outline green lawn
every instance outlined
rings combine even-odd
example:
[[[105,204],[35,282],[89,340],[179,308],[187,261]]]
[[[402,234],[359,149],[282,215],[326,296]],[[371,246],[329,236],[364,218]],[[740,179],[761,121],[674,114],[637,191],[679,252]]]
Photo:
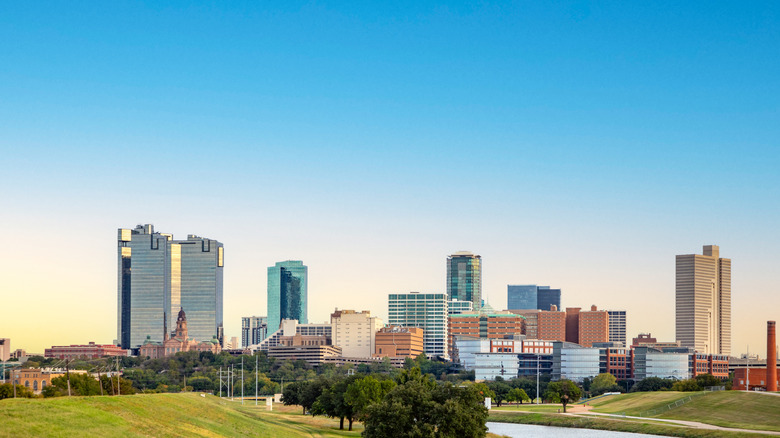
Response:
[[[708,393],[701,397],[696,398],[691,402],[656,416],[659,418],[682,419],[702,422],[724,427],[759,429],[765,430],[780,431],[780,397],[761,394],[732,391],[721,391]]]
[[[684,399],[697,393],[687,392],[660,391],[656,392],[640,392],[611,396],[592,401],[587,404],[594,406],[593,412],[614,413],[623,414],[633,416],[637,416],[644,412],[665,406],[678,400]]]
[[[504,411],[492,411],[488,421],[540,425],[560,427],[581,428],[639,433],[677,437],[692,438],[733,438],[764,437],[768,435],[753,433],[728,432],[713,430],[698,429],[667,424],[660,424],[652,420],[624,420],[591,416],[587,417],[570,416],[555,414],[533,413],[515,413]]]
[[[527,412],[540,412],[555,413],[559,410],[562,410],[562,405],[558,404],[542,404],[538,405],[532,404],[524,404],[522,405],[512,405],[510,406],[504,405],[500,407],[492,407],[492,410],[500,411],[513,412],[518,412],[522,411]]]
[[[178,437],[182,436],[211,437],[223,436],[230,437],[256,436],[261,437],[330,437],[359,436],[362,428],[358,423],[354,432],[338,431],[338,421],[319,417],[302,416],[299,407],[283,407],[272,412],[248,402],[245,406],[209,395],[204,398],[197,394],[187,393],[183,394],[154,394],[117,397],[65,397],[49,399],[8,399],[0,401],[1,437],[35,436],[40,437],[98,436],[103,437]]]
[[[672,419],[694,421],[726,427],[780,431],[780,397],[733,391],[723,391],[700,394],[694,393],[663,391],[664,392],[635,393],[613,396],[592,402],[594,412],[615,413],[636,416],[688,397],[694,395],[691,402],[651,416],[655,418]]]

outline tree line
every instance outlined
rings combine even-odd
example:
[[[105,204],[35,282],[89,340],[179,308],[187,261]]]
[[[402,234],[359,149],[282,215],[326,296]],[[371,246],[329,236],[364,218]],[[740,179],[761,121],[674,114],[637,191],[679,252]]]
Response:
[[[331,378],[320,376],[310,381],[295,382],[285,386],[282,400],[285,405],[300,405],[305,413],[340,419],[341,430],[346,420],[350,431],[354,421],[361,421],[364,425],[363,436],[368,437],[479,437],[485,436],[488,411],[483,401],[490,391],[484,383],[455,384],[449,381],[438,381],[430,374],[423,374],[418,366],[400,371],[393,377],[382,374],[358,374]]]

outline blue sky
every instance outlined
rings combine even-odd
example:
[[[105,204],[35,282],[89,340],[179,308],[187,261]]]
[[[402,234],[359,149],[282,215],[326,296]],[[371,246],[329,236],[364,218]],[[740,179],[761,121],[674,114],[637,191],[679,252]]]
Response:
[[[111,341],[115,330],[115,229],[149,221],[180,238],[190,232],[218,239],[226,245],[225,311],[227,336],[238,335],[238,318],[247,312],[263,315],[265,307],[265,267],[285,258],[303,259],[310,267],[311,317],[323,321],[331,307],[361,306],[386,316],[386,294],[406,290],[444,291],[444,257],[464,248],[484,255],[485,291],[496,307],[504,307],[506,283],[550,284],[564,288],[564,305],[627,308],[630,334],[648,330],[668,339],[674,338],[674,254],[700,252],[702,244],[720,244],[723,256],[734,258],[735,351],[761,342],[762,321],[780,318],[776,278],[780,183],[780,5],[774,2],[627,2],[409,3],[329,2],[241,3],[54,2],[6,5],[0,17],[0,195],[2,224],[12,230],[2,260],[3,297],[18,306],[29,293],[42,296],[41,312],[70,322],[71,331],[26,338],[35,325],[20,317],[1,329],[36,351],[55,342]],[[70,292],[89,298],[88,310],[101,316],[88,325],[62,309],[61,296]],[[769,304],[755,310],[756,299]]]

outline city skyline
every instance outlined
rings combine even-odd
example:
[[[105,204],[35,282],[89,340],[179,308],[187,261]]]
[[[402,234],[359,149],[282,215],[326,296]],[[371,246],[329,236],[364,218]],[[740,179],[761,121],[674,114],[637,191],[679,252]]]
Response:
[[[482,297],[496,309],[504,306],[507,284],[548,284],[563,290],[562,307],[626,309],[628,338],[647,331],[663,342],[675,340],[675,255],[697,253],[702,245],[716,244],[733,260],[731,352],[764,351],[766,320],[779,320],[780,280],[774,274],[779,263],[780,173],[778,106],[780,99],[780,4],[689,3],[672,5],[575,3],[498,5],[482,3],[351,5],[332,3],[204,5],[172,4],[9,4],[0,18],[0,38],[15,43],[0,54],[0,119],[4,128],[0,141],[0,218],[6,245],[0,256],[2,307],[0,336],[33,353],[55,345],[113,342],[117,331],[117,227],[149,223],[180,237],[193,232],[218,239],[227,249],[224,271],[224,336],[240,336],[241,316],[266,315],[266,268],[281,260],[304,260],[309,267],[308,320],[323,323],[335,307],[370,311],[387,322],[387,295],[411,292],[446,293],[446,256],[465,249],[483,257]]]

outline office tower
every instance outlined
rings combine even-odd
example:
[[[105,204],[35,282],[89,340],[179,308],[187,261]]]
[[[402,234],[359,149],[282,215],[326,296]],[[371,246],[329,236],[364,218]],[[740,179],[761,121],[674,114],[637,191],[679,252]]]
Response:
[[[473,254],[469,252],[461,251],[447,257],[447,298],[450,300],[456,299],[460,301],[471,301],[476,311],[482,306],[481,281],[481,256]]]
[[[278,330],[282,319],[295,319],[301,324],[307,324],[307,274],[308,268],[300,261],[289,260],[282,262],[278,262],[273,266],[268,268],[267,290],[268,310],[268,335]]]
[[[454,299],[448,301],[448,315],[454,315],[464,313],[468,313],[473,312],[473,303],[470,301],[461,301]]]
[[[552,289],[548,286],[539,286],[537,293],[537,308],[541,310],[549,310],[554,304],[557,308],[561,308],[561,289]]]
[[[174,312],[178,309],[186,310],[189,337],[199,341],[209,341],[216,335],[221,346],[224,342],[223,325],[223,274],[224,258],[223,245],[215,240],[204,238],[194,235],[188,235],[187,240],[170,240],[172,262],[171,266],[175,269],[175,261],[176,253],[180,252],[180,283],[177,290],[176,278],[172,276],[171,287],[171,307]],[[175,296],[178,291],[179,297]]]
[[[209,340],[217,336],[221,344],[223,340],[223,322],[222,318],[224,253],[222,243],[215,240],[189,235],[187,240],[173,240],[173,235],[155,232],[151,223],[135,227],[135,229],[118,229],[118,314],[117,338],[122,348],[138,348],[149,336],[151,342],[162,342],[164,333],[172,326],[173,316],[177,309],[184,308],[190,316],[190,335],[197,340]]]
[[[534,285],[507,285],[507,309],[516,310],[524,310],[537,309],[538,286]]]
[[[561,289],[552,289],[548,286],[526,285],[507,285],[507,308],[513,310],[527,310],[536,309],[548,311],[553,304],[560,309],[561,295]]]
[[[424,351],[430,357],[440,356],[447,357],[447,319],[448,315],[446,294],[440,293],[431,293],[409,292],[411,293],[389,294],[389,324],[394,326],[407,327],[417,327],[423,329]]]
[[[268,328],[267,321],[267,317],[263,316],[252,316],[250,317],[242,317],[242,335],[241,346],[245,348],[251,345],[259,344],[264,339],[267,337]]]
[[[609,314],[605,311],[599,311],[595,305],[592,305],[590,311],[583,311],[579,313],[578,328],[578,344],[585,347],[590,347],[595,343],[603,343],[609,341]]]
[[[620,342],[624,348],[626,345],[626,310],[608,310],[609,330],[609,342]]]
[[[375,351],[375,339],[376,333],[383,325],[382,320],[377,317],[371,316],[370,311],[365,310],[361,312],[357,312],[353,310],[340,310],[336,309],[331,315],[330,321],[332,326],[332,343],[342,349],[342,355],[345,357],[362,358],[371,358]]]
[[[719,258],[719,247],[715,245],[703,246],[703,254],[676,255],[676,339],[680,341],[683,347],[693,348],[696,352],[708,354],[729,355],[731,350],[731,259]]]

